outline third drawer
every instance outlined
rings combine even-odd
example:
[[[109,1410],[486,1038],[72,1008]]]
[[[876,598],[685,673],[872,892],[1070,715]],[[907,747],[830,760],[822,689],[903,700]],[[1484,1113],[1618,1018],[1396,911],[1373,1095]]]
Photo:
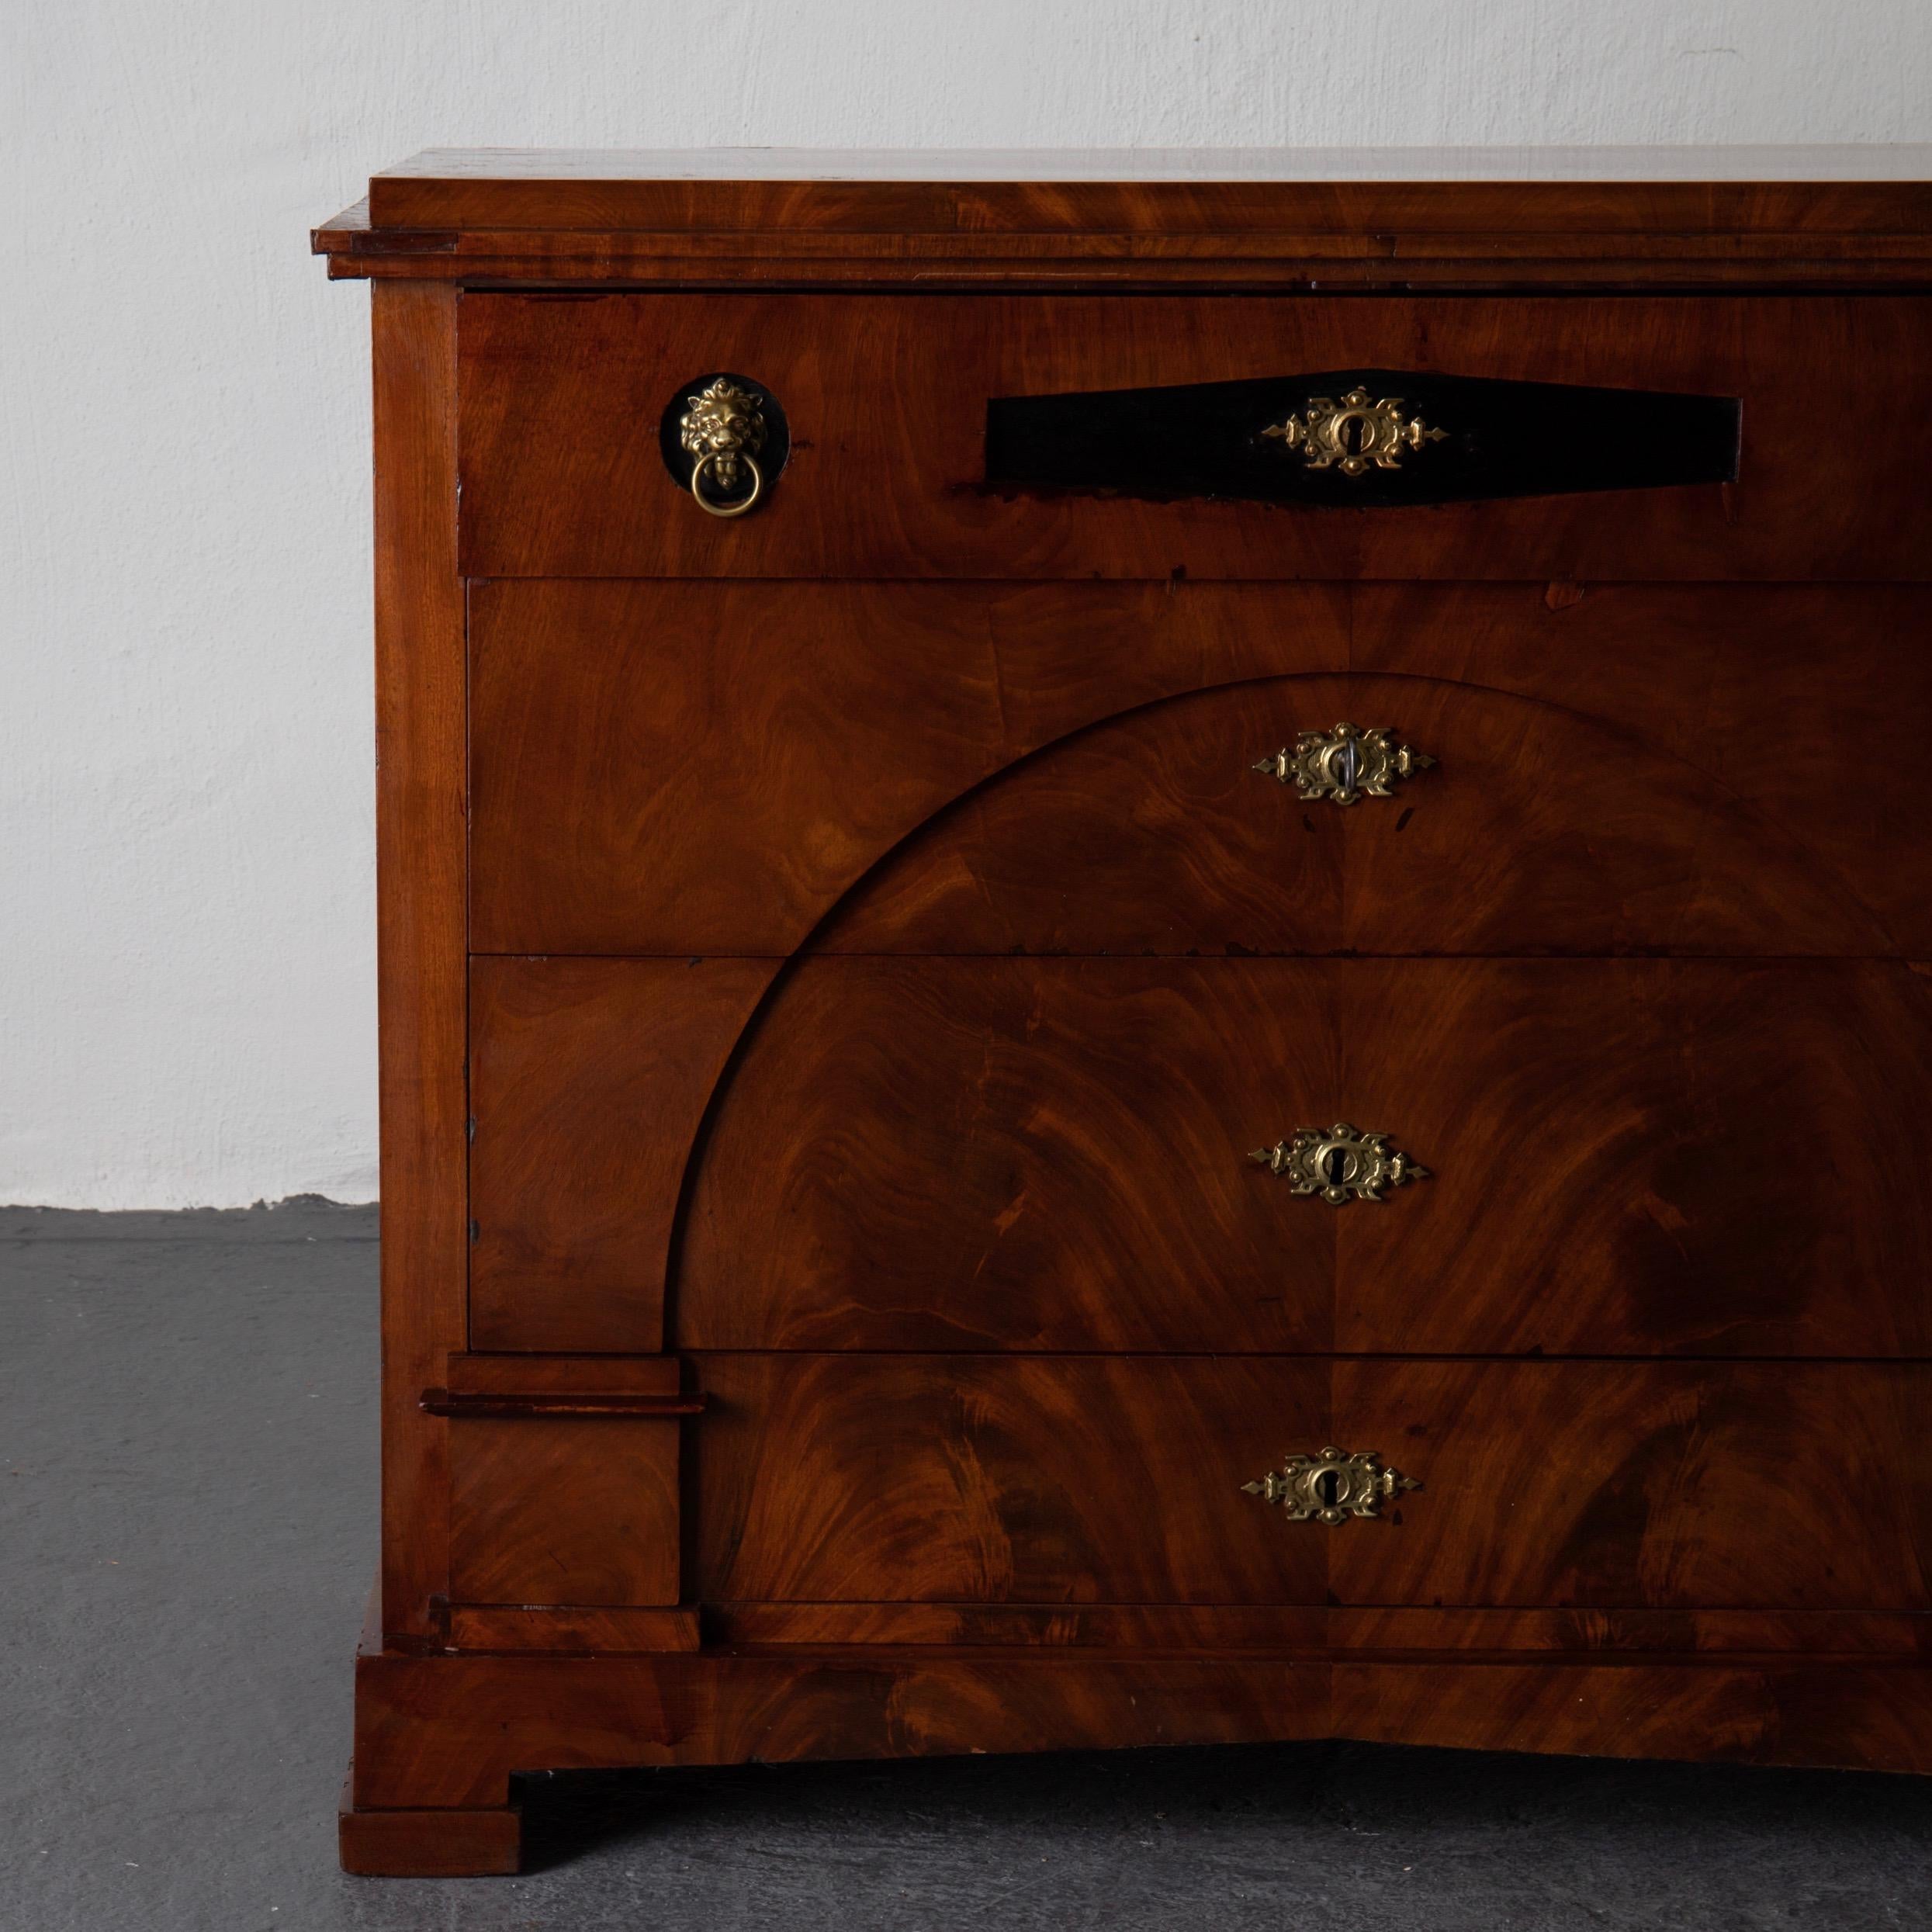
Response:
[[[472,1345],[514,1349],[958,1349],[1911,1356],[1932,1354],[1932,1206],[1924,1125],[1932,1091],[1932,978],[1896,961],[819,959],[781,971],[760,961],[480,960],[473,969]],[[1429,1174],[1387,1173],[1375,1200],[1352,1186],[1373,1169],[1369,1134]]]

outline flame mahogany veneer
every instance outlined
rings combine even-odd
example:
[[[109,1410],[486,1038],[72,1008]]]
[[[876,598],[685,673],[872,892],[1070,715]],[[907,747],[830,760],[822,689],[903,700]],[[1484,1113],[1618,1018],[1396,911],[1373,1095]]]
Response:
[[[1062,158],[929,173],[873,157],[815,180],[781,158],[425,155],[316,236],[334,272],[373,282],[384,1321],[383,1566],[361,1651],[341,1847],[351,1870],[431,1875],[516,1868],[515,1773],[567,1768],[1321,1737],[1932,1772],[1932,822],[1921,798],[1932,695],[1923,424],[1932,415],[1932,190],[1917,180],[1806,180],[1788,157],[1758,180],[1311,180],[1306,158],[1169,160],[1139,182]],[[668,471],[660,428],[721,371],[768,389],[791,440],[753,514],[707,517]],[[1399,428],[1400,487],[1335,463],[1261,500],[1328,433],[1312,387],[1293,424],[1240,414],[1346,368],[1413,373],[1431,414],[1335,428],[1343,457]],[[1385,1134],[1426,1176],[1335,1207],[1249,1157],[1338,1120]],[[1256,768],[1345,719],[1428,756],[1390,795],[1338,807]],[[1418,1481],[1334,1527],[1268,1499],[1330,1445]],[[1649,452],[1684,396],[1687,448]],[[1557,492],[1456,500],[1521,476]]]

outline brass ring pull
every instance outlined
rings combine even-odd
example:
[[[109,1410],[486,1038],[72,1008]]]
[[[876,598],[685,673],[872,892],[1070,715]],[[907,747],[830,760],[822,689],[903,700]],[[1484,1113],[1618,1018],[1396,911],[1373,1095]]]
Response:
[[[765,450],[767,432],[764,396],[729,376],[720,376],[684,399],[686,406],[677,426],[680,449],[692,459],[687,486],[695,502],[708,514],[723,519],[743,516],[759,503],[764,485],[764,472],[756,459]],[[747,472],[751,486],[743,497],[735,495]],[[705,485],[708,472],[714,493],[708,495]]]
[[[1383,1463],[1376,1451],[1349,1452],[1330,1446],[1315,1456],[1291,1454],[1285,1456],[1282,1469],[1241,1485],[1242,1491],[1281,1506],[1288,1521],[1316,1521],[1335,1527],[1352,1518],[1380,1519],[1380,1505],[1404,1491],[1422,1488],[1421,1483]]]
[[[739,517],[750,512],[758,501],[763,486],[763,474],[755,459],[747,452],[741,449],[736,453],[736,465],[750,473],[751,489],[743,498],[732,502],[706,497],[701,481],[708,467],[724,466],[725,452],[710,450],[700,455],[693,467],[689,483],[690,492],[701,508],[713,516],[725,518]]]

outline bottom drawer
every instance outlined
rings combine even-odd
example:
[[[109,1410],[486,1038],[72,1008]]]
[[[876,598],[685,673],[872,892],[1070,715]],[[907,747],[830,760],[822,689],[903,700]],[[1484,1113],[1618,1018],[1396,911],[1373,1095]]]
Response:
[[[1932,1460],[1920,1447],[1932,1367],[1899,1364],[1423,1360],[1401,1359],[720,1354],[693,1357],[708,1407],[693,1430],[695,1572],[685,1594],[700,1601],[1258,1605],[1923,1611],[1928,1602],[1923,1553],[1932,1552]],[[1294,1477],[1283,1459],[1335,1449],[1374,1453],[1418,1485],[1374,1501],[1376,1515],[1296,1518],[1307,1483],[1271,1501],[1266,1479]],[[1345,1504],[1345,1470],[1313,1486]]]

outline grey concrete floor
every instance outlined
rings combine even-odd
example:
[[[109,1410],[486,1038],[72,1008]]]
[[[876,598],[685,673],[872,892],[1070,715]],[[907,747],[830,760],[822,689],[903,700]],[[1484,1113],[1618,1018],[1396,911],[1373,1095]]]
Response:
[[[1162,1928],[1162,1932],[1526,1932],[1582,1927],[1717,1932],[1932,1927],[1932,1780],[1515,1758],[1331,1745],[550,1778],[525,1788],[533,1870],[514,1881],[351,1881],[334,1869],[332,1816],[348,1740],[348,1661],[375,1555],[375,1211],[300,1201],[244,1213],[108,1215],[0,1210],[0,1932],[466,1932],[925,1928]]]

